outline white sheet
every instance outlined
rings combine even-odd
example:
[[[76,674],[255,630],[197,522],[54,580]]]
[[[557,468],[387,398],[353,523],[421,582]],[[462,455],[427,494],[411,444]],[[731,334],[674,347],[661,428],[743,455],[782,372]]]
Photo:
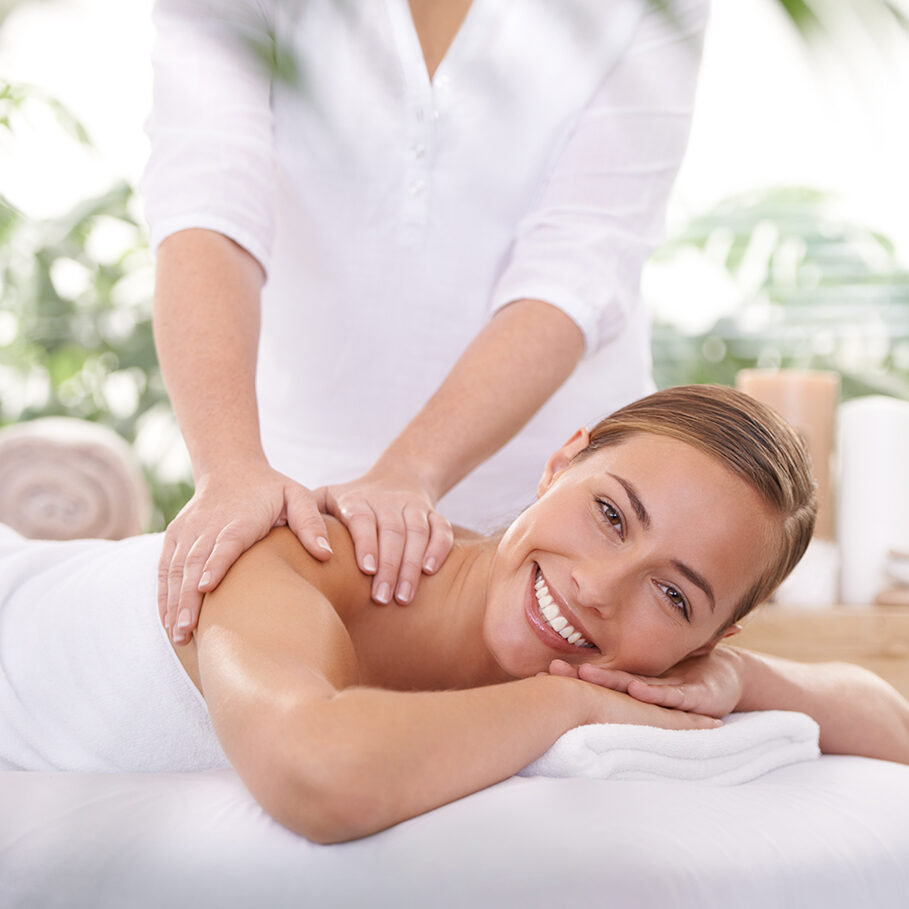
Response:
[[[784,767],[740,786],[722,788],[691,783],[515,778],[364,840],[336,846],[316,846],[288,832],[265,816],[231,770],[189,774],[0,773],[0,907],[79,907],[98,909],[282,907],[554,907],[572,904],[623,909],[905,909],[909,884],[909,767],[865,759],[824,756],[820,760]]]

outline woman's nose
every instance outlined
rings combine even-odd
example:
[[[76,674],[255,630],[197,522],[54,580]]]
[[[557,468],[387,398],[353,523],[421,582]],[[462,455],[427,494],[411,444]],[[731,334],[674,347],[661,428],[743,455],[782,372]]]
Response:
[[[618,609],[623,598],[623,587],[622,572],[617,566],[606,563],[601,558],[578,564],[571,573],[575,599],[579,606],[595,611],[603,618],[613,615]]]

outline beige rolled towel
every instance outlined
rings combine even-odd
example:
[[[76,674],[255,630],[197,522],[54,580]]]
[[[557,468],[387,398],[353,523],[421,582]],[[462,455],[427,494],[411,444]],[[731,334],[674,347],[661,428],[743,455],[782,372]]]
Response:
[[[0,520],[26,537],[40,539],[102,538],[115,540],[141,533],[148,518],[150,503],[148,487],[129,445],[111,429],[98,424],[68,417],[52,417],[39,419],[0,430]]]

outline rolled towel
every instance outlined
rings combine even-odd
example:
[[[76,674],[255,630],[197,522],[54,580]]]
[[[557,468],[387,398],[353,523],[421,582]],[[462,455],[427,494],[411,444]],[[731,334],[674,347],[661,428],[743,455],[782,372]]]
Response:
[[[0,430],[0,520],[26,537],[57,540],[80,538],[119,539],[141,533],[148,518],[150,499],[148,487],[128,444],[112,430],[98,424],[68,417],[52,417],[39,419]]]
[[[577,727],[562,735],[547,752],[520,772],[521,776],[578,777],[620,780],[681,780],[716,785],[733,785],[746,782],[777,768],[798,762],[816,759],[819,755],[817,723],[805,714],[788,711],[760,711],[732,714],[724,718],[724,725],[715,729],[689,730],[671,730],[639,725],[599,724]]]

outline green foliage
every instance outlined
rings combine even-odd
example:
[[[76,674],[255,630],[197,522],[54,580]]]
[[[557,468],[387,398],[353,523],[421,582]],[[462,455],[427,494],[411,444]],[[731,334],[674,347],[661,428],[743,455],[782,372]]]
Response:
[[[892,243],[883,235],[838,216],[834,201],[824,194],[803,189],[775,189],[759,194],[735,198],[693,221],[658,253],[655,261],[664,267],[693,256],[726,274],[731,297],[728,309],[708,331],[687,334],[666,318],[655,322],[653,344],[656,380],[661,387],[688,382],[733,383],[737,370],[751,366],[832,369],[842,374],[844,399],[873,392],[909,398],[909,273],[898,265]]]
[[[142,437],[173,426],[173,419],[156,360],[151,327],[151,266],[143,228],[133,213],[134,191],[122,181],[97,198],[86,199],[58,219],[33,220],[0,194],[0,425],[56,415],[68,415],[109,425],[130,443],[135,443],[153,492],[154,514],[151,529],[162,529],[192,492],[187,477],[167,478],[158,463],[142,458]],[[38,103],[49,106],[66,132],[81,144],[89,141],[85,130],[61,105],[28,88],[0,83],[0,122],[8,129],[22,105]]]

